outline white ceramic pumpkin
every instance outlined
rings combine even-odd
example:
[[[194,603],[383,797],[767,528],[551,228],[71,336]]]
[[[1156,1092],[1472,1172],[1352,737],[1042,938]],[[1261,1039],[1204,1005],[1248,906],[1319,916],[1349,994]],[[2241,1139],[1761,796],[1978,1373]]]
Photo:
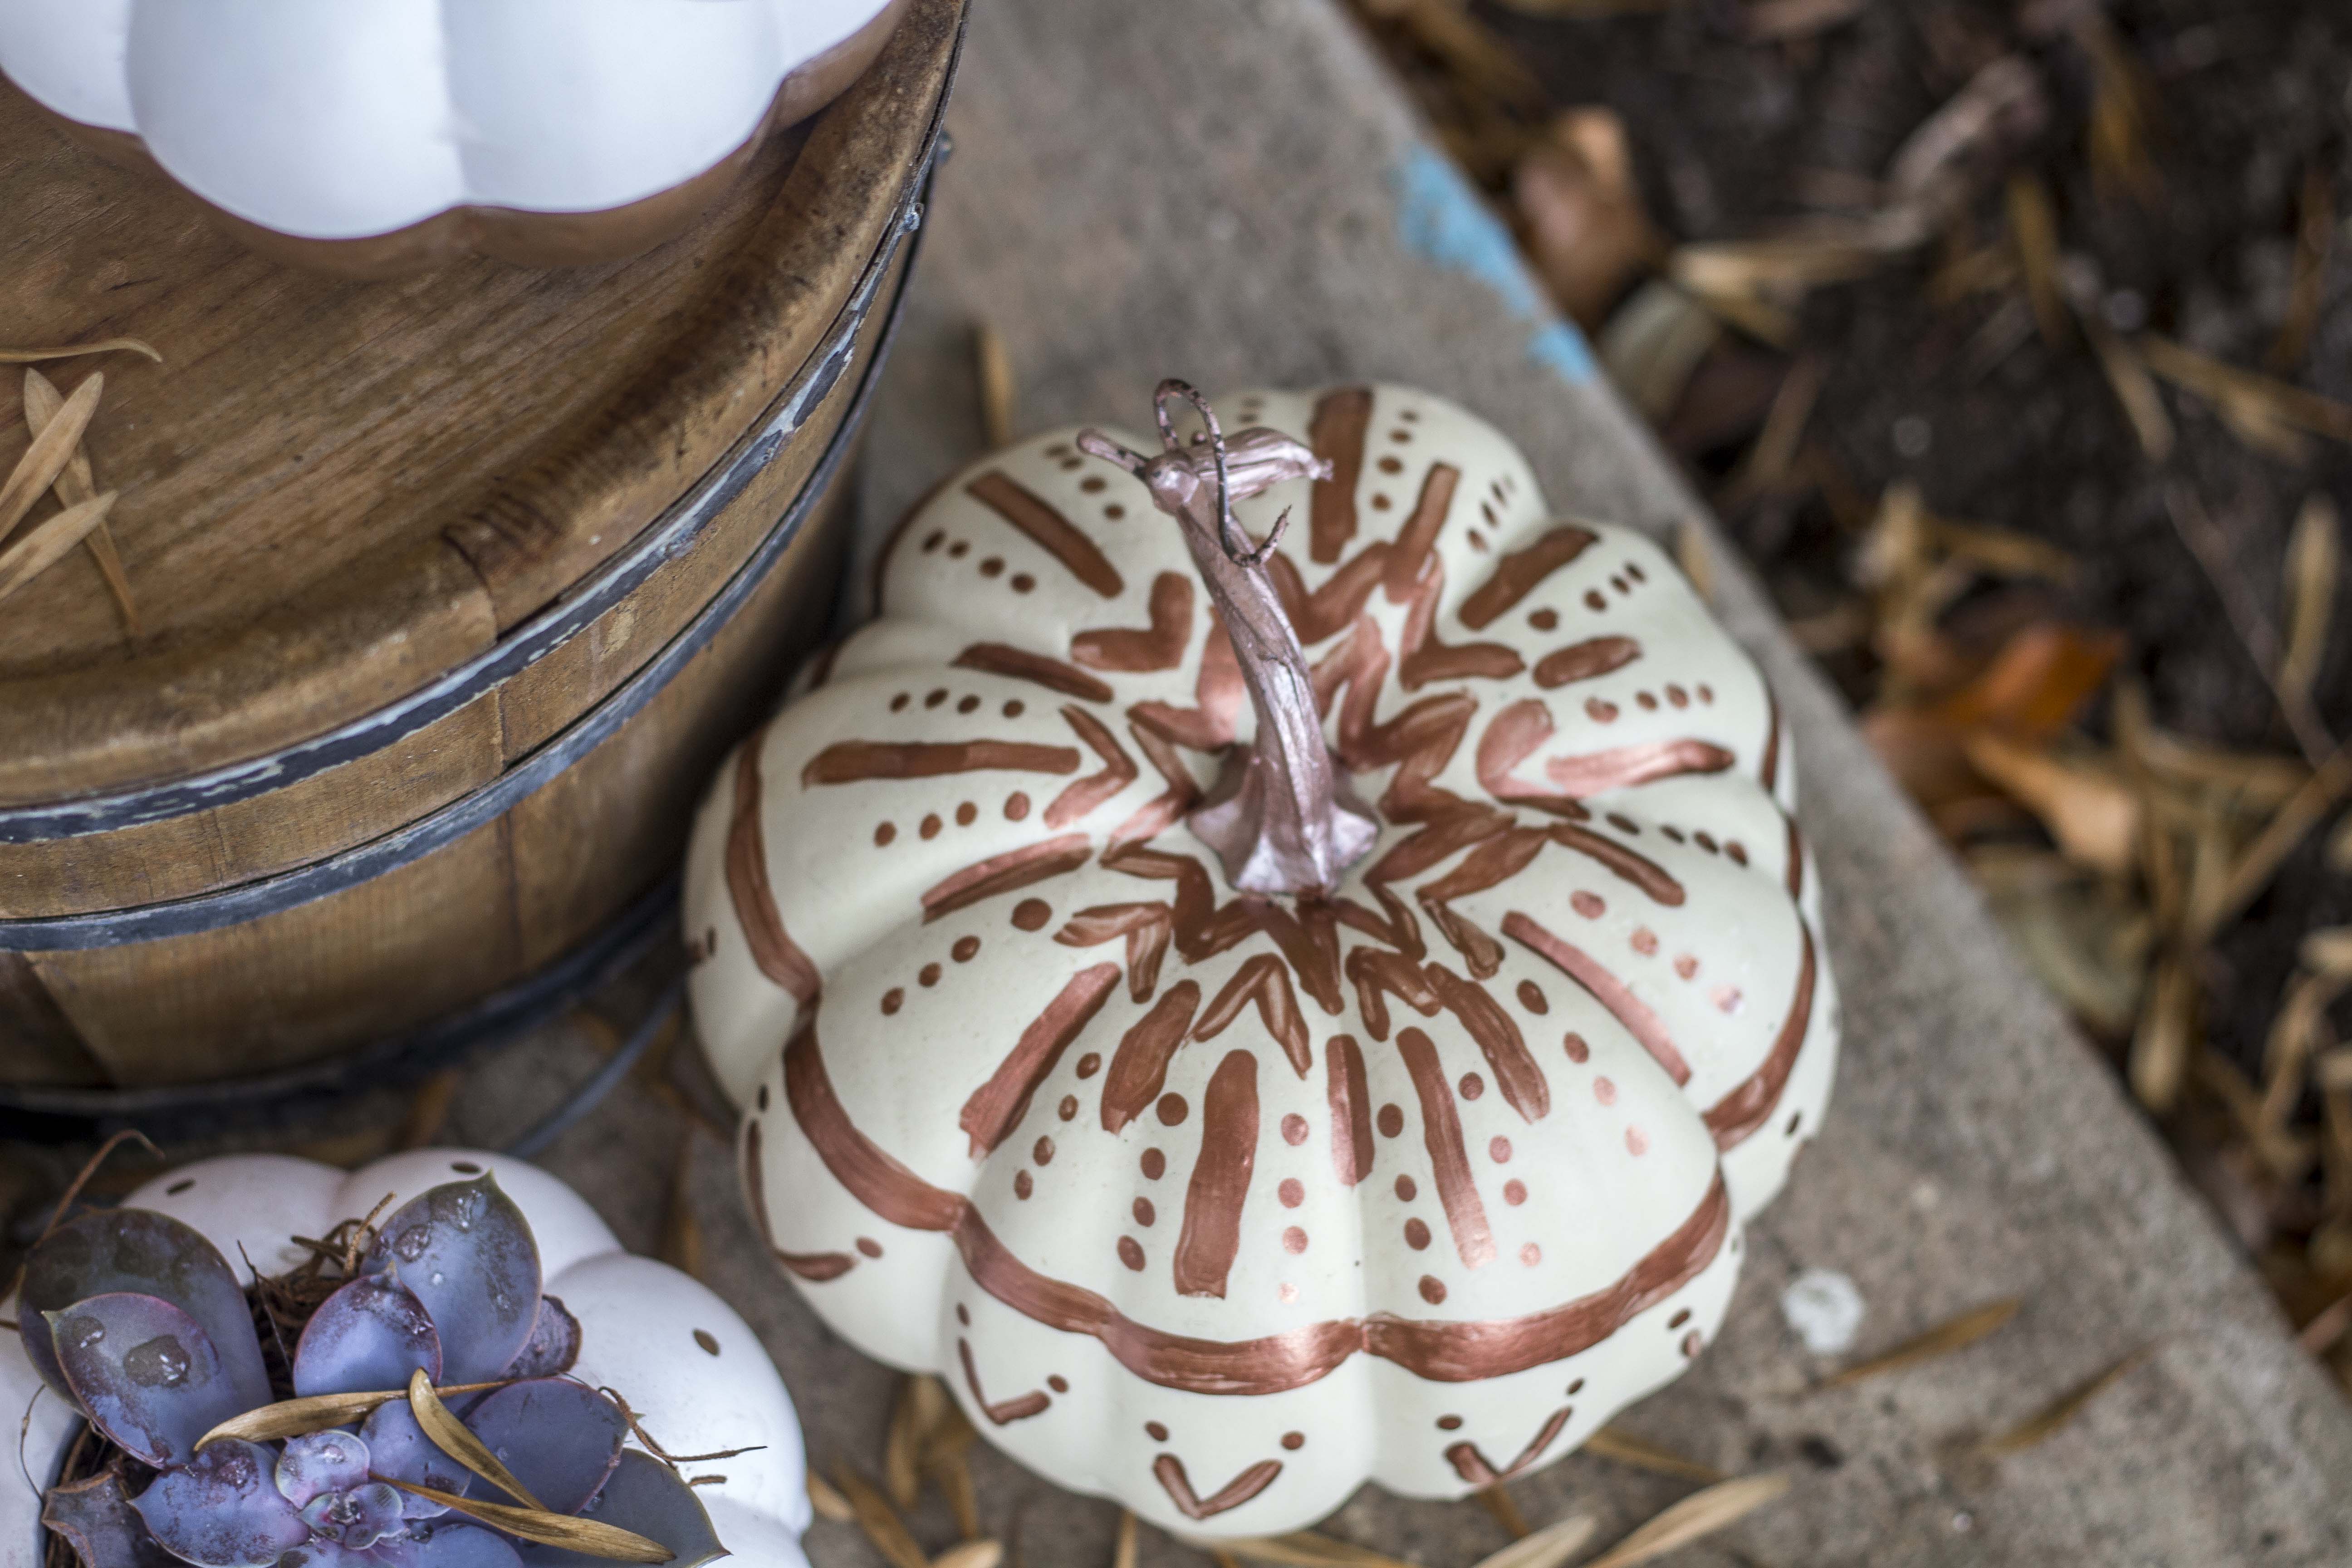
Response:
[[[602,260],[644,248],[688,224],[766,130],[801,119],[832,98],[877,54],[904,0],[401,0],[323,5],[306,0],[11,0],[0,8],[0,71],[86,141],[152,162],[268,248],[320,265],[382,274],[473,247],[526,262]]]
[[[941,486],[905,523],[879,570],[882,614],[725,767],[695,827],[685,893],[694,1013],[718,1077],[743,1108],[744,1174],[758,1222],[805,1297],[839,1332],[884,1361],[945,1377],[987,1437],[1048,1477],[1192,1534],[1265,1534],[1310,1523],[1370,1478],[1409,1496],[1454,1497],[1567,1452],[1628,1403],[1676,1376],[1717,1329],[1738,1270],[1743,1220],[1775,1194],[1829,1100],[1838,1029],[1780,716],[1762,679],[1663,552],[1633,531],[1553,519],[1521,454],[1480,419],[1425,393],[1384,387],[1241,395],[1223,407],[1257,430],[1233,438],[1240,521],[1261,539],[1286,508],[1293,522],[1263,568],[1308,663],[1307,732],[1328,747],[1379,832],[1370,854],[1313,897],[1235,894],[1227,847],[1193,835],[1266,731],[1234,652],[1237,597],[1201,592],[1225,574],[1098,437],[1054,431],[990,457]],[[1177,445],[1140,469],[1174,496],[1209,484],[1206,447]]]
[[[581,1350],[572,1376],[622,1391],[646,1427],[667,1446],[704,1451],[764,1446],[721,1461],[680,1466],[686,1476],[725,1476],[696,1489],[723,1544],[748,1568],[806,1568],[798,1538],[810,1521],[802,1438],[791,1400],[758,1338],[732,1310],[697,1280],[660,1262],[627,1254],[588,1204],[565,1184],[532,1165],[506,1156],[467,1150],[427,1149],[393,1156],[351,1173],[307,1160],[271,1155],[228,1155],[181,1167],[142,1186],[123,1200],[124,1206],[157,1210],[196,1228],[241,1273],[244,1257],[266,1273],[290,1268],[305,1257],[288,1238],[322,1236],[341,1219],[367,1215],[387,1194],[403,1202],[432,1187],[490,1172],[528,1219],[540,1252],[545,1291],[562,1300],[582,1327]],[[33,1474],[47,1479],[79,1419],[43,1382],[10,1334],[0,1344],[0,1409],[32,1412],[24,1448]],[[0,1568],[40,1568],[45,1548],[40,1496],[19,1483],[0,1487]]]

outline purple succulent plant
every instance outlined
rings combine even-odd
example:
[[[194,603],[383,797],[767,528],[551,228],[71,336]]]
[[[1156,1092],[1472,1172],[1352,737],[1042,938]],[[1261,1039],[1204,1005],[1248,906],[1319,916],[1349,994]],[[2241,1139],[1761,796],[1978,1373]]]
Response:
[[[226,1261],[197,1230],[157,1212],[125,1209],[88,1214],[51,1232],[28,1258],[22,1290],[24,1350],[42,1376],[153,1479],[131,1498],[115,1475],[52,1488],[45,1518],[95,1568],[583,1568],[603,1559],[513,1536],[416,1490],[594,1520],[661,1542],[682,1568],[724,1554],[703,1508],[669,1465],[625,1447],[629,1419],[611,1397],[564,1376],[578,1353],[581,1329],[557,1299],[544,1295],[537,1247],[522,1213],[488,1174],[431,1189],[391,1215],[353,1275],[314,1310],[289,1356],[295,1397],[407,1390],[415,1372],[438,1387],[496,1384],[450,1408],[530,1497],[512,1498],[434,1442],[403,1397],[379,1404],[359,1426],[314,1431],[274,1445],[226,1436],[197,1446],[216,1426],[276,1400],[247,1297]]]

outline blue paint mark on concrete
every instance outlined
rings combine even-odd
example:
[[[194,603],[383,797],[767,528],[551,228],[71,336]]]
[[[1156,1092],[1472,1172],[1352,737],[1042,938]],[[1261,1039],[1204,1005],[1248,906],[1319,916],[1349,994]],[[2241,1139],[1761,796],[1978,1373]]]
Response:
[[[1511,313],[1534,326],[1528,346],[1529,356],[1573,385],[1593,380],[1598,371],[1588,342],[1574,325],[1563,320],[1539,290],[1519,256],[1508,229],[1486,206],[1451,160],[1426,144],[1415,142],[1407,151],[1392,174],[1399,207],[1400,236],[1406,247],[1438,266],[1472,276],[1496,293]]]

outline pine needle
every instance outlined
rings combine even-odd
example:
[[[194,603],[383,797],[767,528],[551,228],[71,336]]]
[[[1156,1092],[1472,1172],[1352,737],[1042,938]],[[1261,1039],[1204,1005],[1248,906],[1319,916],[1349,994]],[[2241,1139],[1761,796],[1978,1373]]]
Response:
[[[1841,1388],[1948,1355],[1975,1343],[2002,1328],[2014,1317],[2021,1305],[2021,1298],[2004,1298],[1973,1309],[1938,1325],[1889,1351],[1834,1374],[1818,1385],[1822,1390]]]
[[[2007,1457],[2032,1448],[2069,1426],[2095,1397],[2149,1358],[2156,1348],[2153,1343],[2142,1346],[2065,1394],[2023,1423],[1979,1444],[1979,1452],[1994,1457]]]
[[[119,494],[110,490],[46,519],[4,550],[0,550],[0,599],[6,598],[67,554],[105,520]]]
[[[931,1568],[998,1568],[1005,1554],[1003,1543],[992,1539],[975,1539],[963,1542],[945,1551],[933,1560]]]
[[[0,540],[5,540],[39,498],[67,468],[97,407],[103,387],[103,374],[94,374],[86,378],[34,439],[0,488]]]
[[[929,1557],[921,1550],[884,1496],[847,1466],[837,1466],[834,1480],[851,1509],[855,1520],[870,1542],[894,1568],[930,1568]]]
[[[1122,1509],[1116,1538],[1112,1568],[1137,1568],[1139,1551],[1139,1521],[1131,1511]]]
[[[84,540],[121,611],[128,632],[135,637],[142,631],[142,623],[122,562],[109,528],[100,523]],[[29,429],[36,437],[64,407],[65,398],[49,379],[29,365],[25,374],[23,403]],[[68,508],[94,498],[97,493],[91,464],[86,451],[79,444],[52,487],[61,504]]]
[[[814,1470],[806,1473],[806,1489],[814,1511],[819,1517],[836,1523],[852,1523],[856,1517],[855,1511],[845,1497]]]
[[[2325,654],[2335,601],[2342,586],[2343,564],[2338,515],[2331,500],[2321,492],[2308,498],[2295,522],[2287,549],[2283,588],[2287,609],[2284,650],[2279,661],[2278,684],[2304,705],[2311,702],[2312,685]]]
[[[27,348],[0,348],[0,364],[16,364],[98,354],[118,351],[135,352],[156,363],[163,363],[163,356],[149,343],[134,337],[117,337],[83,344]]]
[[[2062,350],[2069,341],[2067,310],[2058,276],[2058,244],[2056,211],[2046,184],[2034,174],[2021,172],[2011,176],[2007,186],[2007,208],[2012,239],[2016,245],[2036,323],[2047,345]]]
[[[1279,1536],[1226,1540],[1221,1543],[1237,1556],[1286,1568],[1410,1568],[1398,1560],[1360,1546],[1313,1531],[1299,1531]]]
[[[1696,523],[1686,520],[1677,525],[1674,543],[1675,559],[1702,602],[1712,604],[1715,596],[1715,575],[1713,561],[1706,537]]]
[[[198,1451],[217,1439],[236,1438],[257,1442],[278,1441],[360,1421],[383,1405],[408,1398],[408,1390],[389,1390],[310,1396],[278,1402],[248,1411],[210,1428],[194,1446]],[[505,1386],[501,1381],[445,1386],[434,1391],[440,1394],[476,1393]]]
[[[494,1504],[385,1477],[389,1485],[532,1542],[572,1551],[609,1560],[660,1564],[672,1561],[677,1555],[665,1544],[632,1531],[595,1521],[534,1509]]]
[[[1788,1478],[1780,1474],[1737,1478],[1718,1484],[1675,1504],[1631,1533],[1610,1551],[1586,1563],[1585,1568],[1630,1568],[1718,1531],[1783,1495],[1790,1486]]]
[[[1559,1568],[1577,1553],[1597,1530],[1597,1521],[1587,1515],[1572,1515],[1529,1533],[1481,1560],[1474,1568]]]
[[[1003,336],[992,324],[982,321],[974,329],[974,348],[982,424],[987,445],[992,450],[1012,445],[1017,426],[1017,388],[1011,362]]]
[[[2210,402],[2226,417],[2252,416],[2256,420],[2273,422],[2340,441],[2352,441],[2352,406],[2286,383],[2209,358],[2153,332],[2138,341],[2151,371]]]
[[[1604,1426],[1591,1434],[1583,1443],[1581,1452],[1649,1471],[1711,1484],[1726,1479],[1723,1473],[1613,1426]]]
[[[436,1447],[476,1475],[496,1486],[530,1509],[546,1511],[545,1508],[478,1437],[454,1416],[435,1394],[425,1370],[414,1370],[407,1390],[407,1403],[422,1431]]]

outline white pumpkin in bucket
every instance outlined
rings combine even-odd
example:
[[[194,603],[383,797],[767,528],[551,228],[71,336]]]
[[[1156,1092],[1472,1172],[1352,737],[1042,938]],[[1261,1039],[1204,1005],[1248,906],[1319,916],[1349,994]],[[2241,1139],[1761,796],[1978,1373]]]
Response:
[[[880,1359],[945,1378],[985,1436],[1046,1476],[1188,1534],[1267,1534],[1311,1523],[1370,1478],[1409,1496],[1454,1497],[1567,1453],[1622,1406],[1677,1375],[1717,1331],[1738,1268],[1743,1221],[1775,1194],[1829,1099],[1838,1029],[1779,711],[1761,678],[1660,550],[1633,531],[1552,518],[1521,455],[1463,409],[1400,386],[1240,395],[1234,436],[1181,440],[1167,412],[1190,389],[1161,388],[1161,440],[1053,432],[990,457],[944,485],[907,521],[880,569],[881,616],[727,765],[696,827],[686,895],[694,1012],[718,1075],[742,1106],[744,1176],[759,1223],[804,1296],[839,1332]]]

